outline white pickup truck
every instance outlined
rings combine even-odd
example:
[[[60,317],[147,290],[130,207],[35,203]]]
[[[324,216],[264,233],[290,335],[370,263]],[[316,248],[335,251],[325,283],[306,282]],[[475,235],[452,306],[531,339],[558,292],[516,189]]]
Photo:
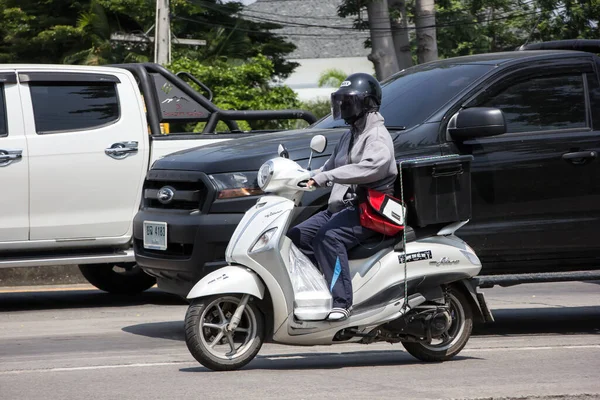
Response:
[[[237,129],[236,120],[280,119],[301,118],[314,123],[314,115],[300,110],[260,111],[223,111],[211,103],[212,92],[188,73],[175,75],[156,63],[118,65],[105,67],[54,65],[0,65],[0,252],[0,268],[77,264],[87,280],[100,289],[114,293],[136,293],[152,286],[155,280],[136,266],[132,248],[132,221],[139,207],[146,172],[155,160],[176,151],[249,135]],[[162,134],[161,123],[178,124],[205,121],[206,125],[202,134]],[[190,86],[182,78],[190,79],[200,85],[209,95],[205,97]],[[232,132],[213,134],[218,121],[224,121]]]

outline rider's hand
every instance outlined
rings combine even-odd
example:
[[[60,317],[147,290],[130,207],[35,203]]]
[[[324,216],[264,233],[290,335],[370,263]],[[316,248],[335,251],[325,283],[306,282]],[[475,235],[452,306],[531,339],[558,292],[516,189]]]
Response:
[[[319,186],[318,185],[313,179],[309,179],[307,183],[307,187],[310,188],[314,186],[315,187]]]

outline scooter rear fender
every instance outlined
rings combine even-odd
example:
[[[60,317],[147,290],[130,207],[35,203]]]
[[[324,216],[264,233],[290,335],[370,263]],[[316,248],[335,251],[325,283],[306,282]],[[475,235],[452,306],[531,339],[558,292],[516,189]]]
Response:
[[[264,296],[265,286],[259,276],[251,270],[243,266],[234,265],[221,268],[207,275],[202,279],[196,283],[187,296],[187,300],[219,294],[237,293],[248,294],[262,300]]]

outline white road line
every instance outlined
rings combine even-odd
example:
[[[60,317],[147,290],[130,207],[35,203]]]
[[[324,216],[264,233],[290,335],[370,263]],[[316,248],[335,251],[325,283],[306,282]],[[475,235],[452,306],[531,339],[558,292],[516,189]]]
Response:
[[[535,347],[537,346],[527,347],[505,347],[483,348],[474,348],[464,349],[460,352],[483,352],[506,351],[526,351],[549,350],[576,349],[588,349],[595,348],[600,349],[600,345],[566,345],[564,346],[543,346]]]
[[[143,363],[125,364],[72,367],[35,369],[0,371],[0,375],[32,373],[63,372],[109,369],[124,368],[137,368],[189,364],[195,366],[200,366],[199,364],[188,361],[175,361],[171,362]],[[507,347],[485,348],[477,348],[463,349],[461,353],[467,352],[471,353],[484,352],[524,351],[540,351],[573,349],[577,350],[586,349],[600,349],[600,344],[598,345],[576,345],[554,346],[524,347]],[[304,359],[324,356],[318,353],[315,353],[308,356],[286,355],[276,356],[278,355],[264,356],[265,359],[272,360]],[[351,357],[356,356],[356,353],[352,354],[339,353],[334,356],[339,357]],[[329,353],[326,357],[333,357]]]
[[[16,374],[38,372],[38,373],[51,372],[64,372],[88,370],[114,369],[119,368],[127,368],[132,367],[136,368],[143,367],[165,366],[172,365],[188,364],[199,365],[189,361],[176,361],[172,362],[143,363],[127,364],[105,365],[75,367],[53,368],[39,369],[23,370],[19,370],[1,371],[0,375]]]

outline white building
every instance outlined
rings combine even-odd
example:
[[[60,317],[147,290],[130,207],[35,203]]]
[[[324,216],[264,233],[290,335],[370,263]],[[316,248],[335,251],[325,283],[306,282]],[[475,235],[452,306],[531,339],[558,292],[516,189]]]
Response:
[[[370,49],[364,49],[364,42],[369,36],[369,32],[352,29],[352,17],[344,18],[337,17],[337,9],[342,0],[258,0],[246,7],[243,13],[244,17],[258,21],[278,23],[284,27],[274,31],[296,45],[296,50],[289,55],[289,60],[300,64],[295,71],[284,83],[294,90],[302,101],[320,98],[329,99],[329,94],[338,88],[327,87],[319,88],[318,81],[321,73],[331,68],[340,69],[347,75],[357,72],[375,73],[373,65],[367,58]]]

